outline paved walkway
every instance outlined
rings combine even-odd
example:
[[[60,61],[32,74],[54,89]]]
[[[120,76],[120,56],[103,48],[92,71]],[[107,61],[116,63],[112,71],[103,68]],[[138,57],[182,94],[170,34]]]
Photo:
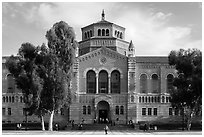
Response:
[[[74,131],[41,131],[2,131],[2,135],[104,135],[104,131],[98,130],[99,131],[95,130],[95,131],[76,130]],[[116,130],[112,131],[108,131],[108,135],[202,135],[202,131],[169,131],[157,131],[151,132],[153,131],[147,132],[140,131],[138,132],[133,131],[117,130],[119,131]]]

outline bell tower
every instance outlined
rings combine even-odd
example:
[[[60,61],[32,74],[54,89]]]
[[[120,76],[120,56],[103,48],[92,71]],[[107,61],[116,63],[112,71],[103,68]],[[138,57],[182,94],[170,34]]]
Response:
[[[105,16],[105,12],[106,11],[102,10],[101,17],[100,21],[91,24],[82,28],[81,27],[82,33],[82,41],[79,42],[79,56],[83,55],[90,52],[100,48],[103,47],[105,47],[118,52],[119,53],[123,55],[129,54],[129,50],[128,48],[130,43],[126,41],[125,40],[125,28],[116,24],[113,23],[106,20]]]

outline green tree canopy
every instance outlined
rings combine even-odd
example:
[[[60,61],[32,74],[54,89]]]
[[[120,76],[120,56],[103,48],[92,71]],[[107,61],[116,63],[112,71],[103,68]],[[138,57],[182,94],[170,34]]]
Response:
[[[181,109],[186,108],[188,109],[190,113],[189,114],[191,118],[196,112],[197,112],[201,111],[202,99],[202,53],[200,50],[196,49],[191,49],[185,50],[181,49],[178,51],[171,51],[168,58],[169,58],[169,64],[175,66],[175,67],[177,71],[178,77],[175,78],[173,84],[176,88],[175,89],[171,91],[171,100],[170,100],[173,107],[179,108]]]

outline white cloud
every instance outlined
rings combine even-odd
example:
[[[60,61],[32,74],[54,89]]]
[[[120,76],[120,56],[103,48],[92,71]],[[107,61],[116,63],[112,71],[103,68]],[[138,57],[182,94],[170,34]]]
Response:
[[[197,41],[191,39],[192,31],[191,27],[172,26],[168,25],[168,21],[171,19],[172,13],[169,13],[165,14],[161,12],[159,12],[152,14],[143,14],[145,13],[138,10],[136,11],[130,11],[125,14],[118,19],[118,21],[126,27],[126,37],[127,41],[133,40],[135,47],[137,56],[138,55],[168,55],[171,50],[183,48],[196,48],[194,47],[201,49],[201,40]]]
[[[144,11],[146,9],[139,9],[135,8],[123,10],[117,7],[118,5],[111,3],[91,3],[87,4],[83,3],[39,3],[41,4],[36,4],[23,13],[25,18],[28,23],[32,23],[38,26],[38,28],[42,28],[46,31],[56,22],[63,20],[73,27],[74,27],[78,40],[81,40],[81,32],[80,28],[100,20],[101,14],[102,9],[105,9],[106,15],[108,21],[113,22],[126,28],[126,37],[125,35],[127,41],[133,40],[136,50],[136,55],[168,55],[169,52],[174,49],[185,48],[190,48],[195,47],[201,49],[201,40],[192,40],[191,37],[192,33],[191,26],[184,27],[178,26],[171,26],[168,24],[172,17],[177,15],[171,14],[173,13],[155,12],[154,10]],[[116,20],[110,20],[114,18]]]

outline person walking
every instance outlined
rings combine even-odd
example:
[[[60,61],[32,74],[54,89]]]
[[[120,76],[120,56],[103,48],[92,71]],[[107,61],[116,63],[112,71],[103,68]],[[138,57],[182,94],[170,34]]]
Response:
[[[105,130],[105,134],[108,134],[109,127],[106,125],[104,129]]]

